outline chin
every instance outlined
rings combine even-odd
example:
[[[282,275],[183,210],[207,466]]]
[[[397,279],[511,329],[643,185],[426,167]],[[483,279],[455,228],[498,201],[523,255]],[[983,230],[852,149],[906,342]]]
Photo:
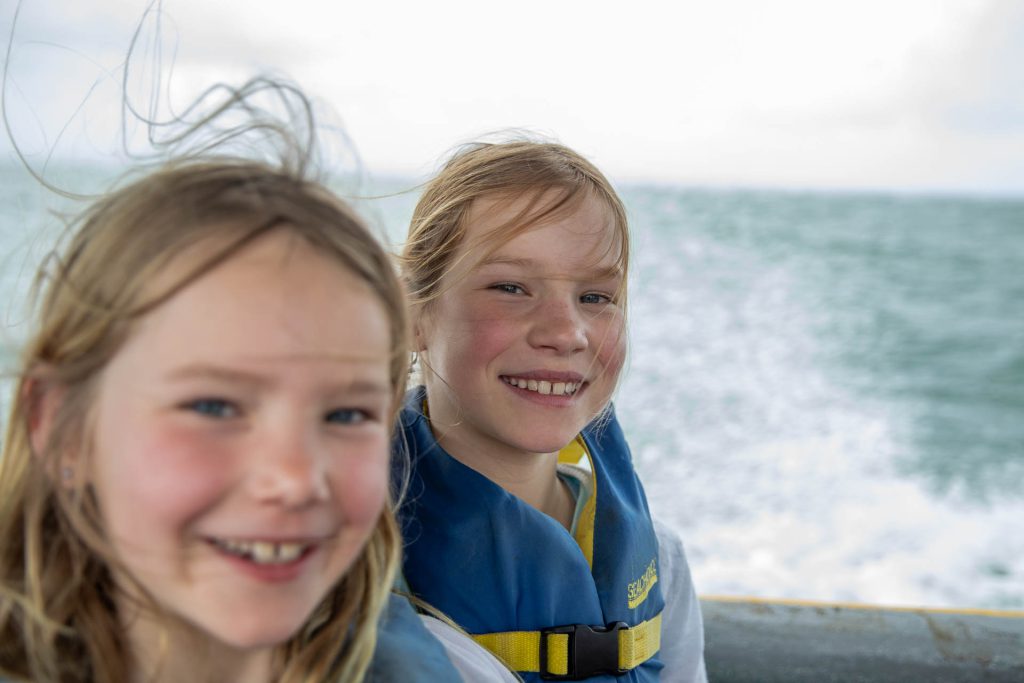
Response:
[[[239,651],[251,651],[275,648],[285,643],[299,631],[301,624],[292,629],[285,630],[276,624],[268,624],[266,627],[249,631],[222,634],[219,638],[224,644]]]
[[[548,453],[557,452],[572,442],[577,435],[590,423],[591,419],[581,419],[572,421],[573,425],[551,425],[546,428],[537,428],[530,435],[514,434],[509,442],[524,451],[534,453]],[[535,424],[535,428],[541,426]]]
[[[222,642],[236,649],[243,651],[276,647],[286,642],[298,633],[304,624],[306,619],[290,618],[283,618],[278,614],[255,615],[248,621],[237,620],[218,634],[212,633]]]
[[[528,440],[521,441],[517,444],[517,448],[527,453],[557,453],[573,441],[579,432],[575,431],[568,433],[548,436],[544,435],[537,436]]]

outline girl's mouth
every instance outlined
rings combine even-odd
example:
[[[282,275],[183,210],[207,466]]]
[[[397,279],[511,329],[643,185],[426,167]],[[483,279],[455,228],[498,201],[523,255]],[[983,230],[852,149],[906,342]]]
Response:
[[[258,565],[281,565],[295,562],[310,552],[316,544],[305,542],[285,542],[263,541],[211,538],[209,542],[223,552],[229,555],[244,559]]]
[[[573,396],[584,384],[584,382],[569,382],[529,379],[519,378],[508,376],[501,376],[500,379],[510,385],[527,391],[531,391],[543,395],[566,396]]]

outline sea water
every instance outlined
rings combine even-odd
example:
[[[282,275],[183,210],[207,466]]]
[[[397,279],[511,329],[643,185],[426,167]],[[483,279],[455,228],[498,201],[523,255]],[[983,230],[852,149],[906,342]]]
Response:
[[[1024,608],[1024,199],[819,193],[623,186],[634,236],[629,306],[631,356],[615,402],[654,513],[682,532],[699,592],[908,605]],[[0,363],[9,371],[25,331],[24,298],[32,272],[62,224],[43,210],[56,202],[19,168],[0,168]],[[372,223],[395,242],[403,235],[417,195],[412,191],[356,203]],[[64,176],[78,189],[98,189],[107,173],[72,168]],[[360,190],[389,194],[415,183],[380,180]]]
[[[635,285],[630,297],[632,363],[617,402],[654,510],[682,530],[701,592],[946,606],[1024,607],[1024,200],[627,188],[623,193],[636,229]]]

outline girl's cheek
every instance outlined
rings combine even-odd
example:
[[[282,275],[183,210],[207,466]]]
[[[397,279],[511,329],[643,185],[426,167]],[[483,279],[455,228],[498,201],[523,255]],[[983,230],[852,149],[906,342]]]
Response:
[[[490,305],[478,305],[468,307],[463,326],[466,337],[470,337],[474,348],[490,352],[495,348],[499,348],[525,337],[530,324],[536,319],[537,312],[529,306],[523,305],[502,307]]]
[[[136,498],[154,511],[198,510],[211,503],[229,486],[235,461],[234,449],[221,440],[191,429],[168,425],[153,430],[131,446],[121,459],[124,477],[130,482]]]
[[[343,507],[342,514],[349,522],[357,524],[374,524],[384,505],[389,482],[388,467],[389,452],[387,439],[381,438],[379,443],[366,449],[360,449],[336,460],[331,470],[332,490],[334,498]]]
[[[472,354],[475,350],[479,355],[486,357],[518,340],[525,335],[523,329],[512,321],[494,318],[479,320],[470,327],[466,336],[469,347],[468,351]]]
[[[624,322],[621,314],[617,313],[607,321],[604,329],[600,331],[598,358],[606,373],[616,379],[624,364],[626,353],[626,336]]]

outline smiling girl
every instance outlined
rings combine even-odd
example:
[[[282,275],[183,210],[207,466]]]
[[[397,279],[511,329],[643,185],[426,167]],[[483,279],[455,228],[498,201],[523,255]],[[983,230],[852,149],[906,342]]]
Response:
[[[407,338],[404,294],[388,257],[359,220],[324,188],[295,172],[255,161],[181,159],[100,199],[77,222],[64,249],[39,276],[45,288],[35,329],[26,345],[0,462],[0,678],[37,681],[361,681],[373,656],[384,657],[376,623],[388,600],[400,552],[397,531],[388,505],[389,439],[406,378]],[[417,680],[452,680],[452,666],[415,617],[402,626],[400,611],[390,622],[404,640],[397,656],[416,657]]]
[[[403,273],[412,295],[414,331],[425,386],[410,391],[401,418],[401,439],[413,456],[409,495],[401,514],[406,544],[405,576],[414,594],[447,614],[528,681],[546,678],[647,681],[703,681],[701,617],[680,540],[650,518],[647,503],[610,403],[626,356],[626,286],[629,260],[627,219],[621,202],[602,173],[575,152],[557,144],[523,141],[469,146],[457,153],[427,186],[415,210],[403,260]]]

